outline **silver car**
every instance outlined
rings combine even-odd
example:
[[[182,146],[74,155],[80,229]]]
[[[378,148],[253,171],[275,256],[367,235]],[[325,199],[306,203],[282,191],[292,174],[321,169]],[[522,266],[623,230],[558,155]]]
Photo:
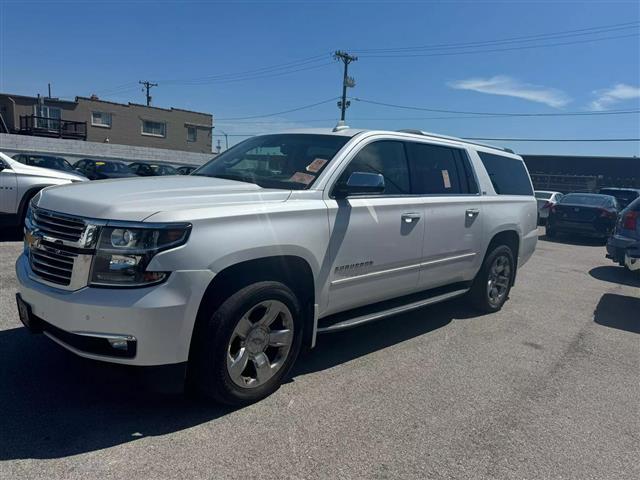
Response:
[[[534,193],[537,202],[538,216],[538,224],[545,224],[549,216],[549,213],[552,207],[558,203],[563,196],[563,194],[559,192],[551,191],[536,190]]]
[[[276,391],[303,347],[314,347],[317,335],[343,330],[448,299],[468,299],[480,312],[498,312],[507,300],[518,269],[532,257],[537,242],[536,205],[531,181],[522,158],[507,150],[417,131],[371,131],[351,129],[323,129],[252,137],[221,154],[189,175],[109,180],[44,189],[32,202],[26,222],[26,248],[15,264],[19,285],[18,308],[22,321],[34,331],[41,331],[79,356],[135,366],[162,366],[182,372],[194,387],[217,401],[233,404],[248,404]]]

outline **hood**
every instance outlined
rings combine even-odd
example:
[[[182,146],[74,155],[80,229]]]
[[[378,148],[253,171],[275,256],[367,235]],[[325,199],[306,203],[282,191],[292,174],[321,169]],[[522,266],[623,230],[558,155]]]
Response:
[[[88,179],[82,175],[77,173],[32,166],[23,164],[3,155],[3,158],[7,164],[8,163],[12,170],[18,174],[27,175],[32,175],[42,177],[60,179],[74,181],[88,181]]]
[[[47,188],[43,190],[38,203],[39,207],[63,213],[98,219],[115,220],[142,221],[151,215],[160,212],[181,211],[227,205],[273,202],[284,202],[290,195],[290,190],[280,190],[264,189],[258,185],[230,180],[197,176],[160,176],[158,177],[139,177],[123,179],[102,180]]]

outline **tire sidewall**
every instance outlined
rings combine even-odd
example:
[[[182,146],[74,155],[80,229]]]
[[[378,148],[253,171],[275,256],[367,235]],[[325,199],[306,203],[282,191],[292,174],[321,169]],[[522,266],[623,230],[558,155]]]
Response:
[[[476,279],[472,288],[472,299],[476,307],[485,312],[490,313],[499,311],[509,297],[510,292],[515,272],[516,267],[513,253],[510,247],[503,245],[499,245],[489,252],[485,258],[481,269]],[[496,258],[501,255],[506,255],[509,260],[511,269],[510,278],[506,293],[502,301],[498,305],[494,305],[488,301],[487,285],[491,267]]]
[[[205,340],[209,347],[202,345],[209,352],[204,356],[206,364],[200,366],[201,374],[211,375],[211,379],[201,378],[201,383],[206,384],[205,390],[218,401],[238,405],[253,403],[269,395],[277,390],[295,362],[301,347],[304,325],[303,311],[299,301],[291,290],[283,283],[272,281],[256,283],[243,288],[227,298],[211,316]],[[291,313],[294,326],[294,338],[286,360],[282,368],[263,385],[253,388],[243,388],[235,384],[231,378],[227,369],[227,352],[229,341],[240,318],[254,306],[265,300],[278,300],[285,304]]]

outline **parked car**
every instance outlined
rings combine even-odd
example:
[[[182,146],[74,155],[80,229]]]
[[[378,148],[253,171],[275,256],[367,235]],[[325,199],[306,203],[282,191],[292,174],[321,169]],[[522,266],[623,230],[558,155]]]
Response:
[[[39,191],[45,187],[86,181],[86,178],[75,173],[27,165],[17,161],[4,154],[0,153],[0,225],[19,225],[23,223],[29,202]]]
[[[179,174],[177,170],[173,167],[169,165],[157,164],[153,164],[141,162],[137,162],[129,165],[130,171],[136,175],[141,176],[154,176],[177,175]]]
[[[640,270],[640,198],[637,198],[624,209],[621,213],[612,236],[609,239],[607,243],[607,257],[630,270]]]
[[[184,165],[186,166],[181,166],[176,168],[178,174],[183,175],[189,175],[198,168],[198,166],[192,165]]]
[[[615,197],[621,210],[624,209],[632,202],[640,196],[640,189],[630,188],[604,187],[599,189],[598,193],[601,194],[610,195]]]
[[[537,201],[538,213],[538,224],[544,224],[548,218],[551,208],[563,197],[563,193],[552,191],[542,191],[536,190],[534,193]]]
[[[84,175],[91,180],[113,179],[118,178],[135,177],[136,175],[131,172],[126,163],[114,160],[101,160],[83,159],[77,162],[76,162],[74,166],[76,170]]]
[[[68,161],[62,157],[34,154],[18,154],[11,157],[16,161],[25,165],[52,169],[75,174],[74,169]]]
[[[269,395],[279,387],[303,346],[314,347],[318,333],[336,332],[444,300],[465,297],[482,313],[501,310],[515,281],[516,271],[532,257],[537,241],[537,209],[531,181],[522,158],[506,150],[416,131],[408,132],[316,129],[312,131],[255,136],[225,151],[191,175],[135,179],[125,182],[105,182],[44,190],[33,202],[27,221],[27,246],[15,265],[19,284],[18,307],[22,321],[33,331],[43,331],[77,355],[128,365],[170,367],[189,379],[189,385],[220,402],[245,405]],[[42,230],[64,219],[66,227],[59,235],[43,237]]]
[[[618,216],[619,208],[615,197],[608,195],[581,193],[571,193],[563,196],[557,204],[551,208],[547,223],[546,236],[553,237],[560,233],[570,233],[607,239],[613,230]]]

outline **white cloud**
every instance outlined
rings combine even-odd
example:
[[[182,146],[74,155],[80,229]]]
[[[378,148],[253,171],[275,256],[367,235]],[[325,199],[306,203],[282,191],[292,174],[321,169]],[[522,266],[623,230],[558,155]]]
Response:
[[[571,98],[562,91],[557,89],[525,83],[511,77],[502,75],[486,78],[474,78],[447,83],[451,88],[475,91],[488,94],[499,95],[514,97],[545,104],[555,108],[563,107],[571,101]]]
[[[636,99],[640,98],[640,87],[636,87],[621,83],[619,83],[610,88],[594,91],[593,93],[597,98],[591,102],[590,107],[594,110],[604,110],[613,105],[626,100]]]

